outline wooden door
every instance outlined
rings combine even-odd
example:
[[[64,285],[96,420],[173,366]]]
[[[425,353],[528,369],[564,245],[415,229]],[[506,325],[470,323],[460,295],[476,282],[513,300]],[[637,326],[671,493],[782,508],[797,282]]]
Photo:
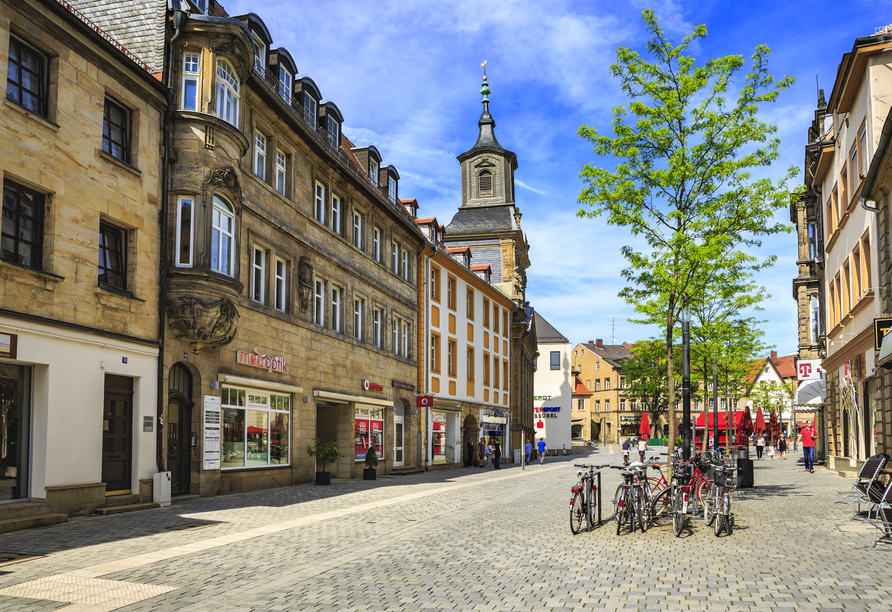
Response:
[[[191,469],[191,435],[192,403],[180,394],[171,392],[169,398],[167,428],[167,468],[171,473],[171,496],[188,495],[190,491]]]
[[[132,392],[115,389],[106,389],[105,393],[103,417],[102,479],[106,484],[106,492],[131,491],[132,408]]]

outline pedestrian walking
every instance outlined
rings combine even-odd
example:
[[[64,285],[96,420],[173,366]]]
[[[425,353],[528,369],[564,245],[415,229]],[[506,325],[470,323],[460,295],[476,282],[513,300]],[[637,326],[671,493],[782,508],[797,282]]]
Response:
[[[629,462],[630,444],[628,438],[623,440],[622,448],[623,464],[628,466]]]
[[[768,447],[768,455],[770,460],[773,460],[775,453],[775,449],[774,444],[769,444]]]
[[[637,446],[639,454],[639,461],[643,462],[645,457],[645,453],[648,448],[647,442],[642,434],[639,439]]]
[[[800,430],[798,441],[802,443],[805,463],[805,470],[813,474],[815,444],[816,432],[810,421],[807,421],[806,426]]]
[[[762,459],[765,442],[764,436],[760,434],[756,441],[756,447],[758,461]]]
[[[526,464],[529,464],[532,452],[533,447],[531,442],[528,440],[525,445],[524,450],[525,454]]]
[[[493,464],[492,459],[493,461],[493,448],[492,444],[487,444],[486,451],[487,467],[491,467]]]
[[[477,457],[480,467],[484,467],[485,456],[486,448],[486,444],[484,438],[481,438],[477,446]]]
[[[474,453],[475,447],[473,439],[469,438],[467,444],[465,463],[466,467],[474,467]]]
[[[786,436],[782,436],[778,444],[778,450],[780,455],[780,459],[786,460],[787,445],[787,441]]]
[[[500,459],[502,455],[501,443],[497,441],[494,443],[492,455],[493,453],[494,469],[500,469]]]
[[[546,442],[541,438],[537,444],[537,448],[539,459],[540,465],[544,464],[545,455],[547,451],[547,447]]]

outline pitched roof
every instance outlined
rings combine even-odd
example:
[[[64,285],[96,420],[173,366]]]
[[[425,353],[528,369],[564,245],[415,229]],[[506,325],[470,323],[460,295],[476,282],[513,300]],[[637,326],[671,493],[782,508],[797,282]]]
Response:
[[[795,378],[797,377],[796,366],[797,356],[793,355],[776,358],[773,362],[778,372],[783,379]]]
[[[472,265],[471,268],[474,271],[483,271],[490,270],[491,272],[491,266],[488,264],[478,264],[476,265]]]
[[[534,317],[536,318],[537,334],[537,341],[542,344],[551,343],[569,343],[569,340],[544,318],[538,311],[534,311]]]
[[[615,367],[621,367],[621,361],[632,357],[632,353],[629,349],[629,345],[626,343],[618,345],[606,345],[598,346],[594,343],[583,343],[584,347],[608,362]]]
[[[496,231],[509,231],[515,229],[510,209],[506,206],[488,207],[459,209],[447,227],[447,235],[475,234]]]
[[[153,73],[160,73],[164,64],[165,33],[167,0],[153,0],[146,2],[110,2],[106,0],[70,0],[70,4],[85,15],[106,33],[119,42],[131,53],[148,65]]]
[[[582,382],[577,372],[574,376],[574,386],[573,395],[576,396],[578,395],[589,396],[593,395]]]

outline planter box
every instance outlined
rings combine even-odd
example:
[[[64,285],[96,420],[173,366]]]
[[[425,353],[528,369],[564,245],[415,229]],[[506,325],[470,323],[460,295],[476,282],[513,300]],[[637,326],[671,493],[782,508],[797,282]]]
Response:
[[[315,483],[317,485],[331,485],[331,472],[316,472],[316,476]]]
[[[363,480],[376,480],[376,468],[363,468]]]

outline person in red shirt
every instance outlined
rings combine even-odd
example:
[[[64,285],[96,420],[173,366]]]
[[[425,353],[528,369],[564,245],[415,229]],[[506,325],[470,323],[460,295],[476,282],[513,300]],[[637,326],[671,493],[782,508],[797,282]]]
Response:
[[[808,472],[813,473],[816,431],[809,420],[805,427],[800,431],[798,439],[801,442],[804,454],[805,464],[805,470]]]

